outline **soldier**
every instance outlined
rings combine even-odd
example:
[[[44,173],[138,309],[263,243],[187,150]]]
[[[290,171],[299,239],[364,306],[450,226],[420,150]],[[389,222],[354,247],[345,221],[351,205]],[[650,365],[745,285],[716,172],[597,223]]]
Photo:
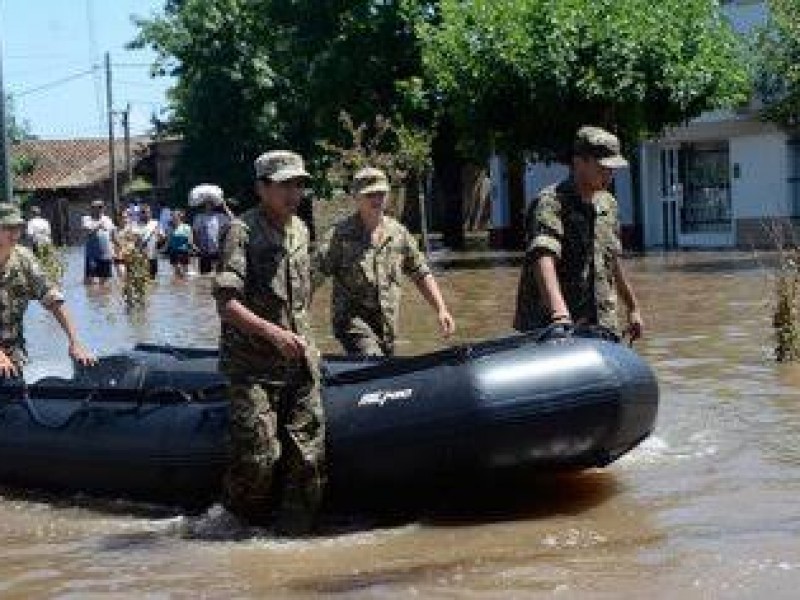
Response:
[[[617,293],[621,296],[628,312],[628,325],[625,331],[634,340],[642,336],[643,324],[637,300],[624,272],[620,260],[621,245],[618,235],[617,202],[608,190],[614,169],[627,166],[627,161],[621,156],[619,141],[613,134],[596,127],[586,126],[579,129],[576,136],[570,177],[558,184],[545,188],[529,207],[526,217],[527,250],[519,285],[514,326],[517,330],[526,331],[556,323],[599,324],[621,335],[617,312]]]
[[[414,238],[402,224],[384,214],[389,188],[388,179],[382,171],[374,168],[364,168],[355,175],[352,189],[359,205],[356,212],[336,225],[314,257],[314,286],[319,286],[326,276],[333,277],[332,310],[333,332],[347,353],[368,356],[393,355],[401,294],[402,273],[411,278],[423,296],[436,312],[440,328],[444,336],[450,336],[455,330],[454,321],[443,299],[438,286]]]
[[[95,359],[82,345],[79,341],[69,314],[64,305],[64,297],[57,287],[48,282],[39,262],[30,250],[18,245],[25,222],[17,206],[3,201],[0,205],[0,379],[20,377],[23,366],[27,360],[23,330],[23,317],[29,301],[35,299],[52,313],[66,334],[69,342],[69,356],[84,367],[95,363]]]
[[[231,457],[224,484],[223,502],[229,510],[251,523],[264,524],[277,509],[276,533],[299,536],[312,530],[324,486],[324,424],[319,385],[319,356],[313,344],[307,312],[310,298],[309,232],[295,213],[308,176],[301,156],[287,151],[271,151],[260,156],[255,163],[258,205],[232,222],[223,240],[220,266],[215,282],[215,296],[223,325],[220,346],[220,368],[230,379],[231,420],[230,425]],[[280,482],[276,481],[276,471],[281,474]]]

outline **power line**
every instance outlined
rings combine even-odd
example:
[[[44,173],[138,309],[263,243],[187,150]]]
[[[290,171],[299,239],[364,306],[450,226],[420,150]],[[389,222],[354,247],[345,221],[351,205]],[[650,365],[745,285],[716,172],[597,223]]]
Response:
[[[116,68],[141,68],[146,67],[148,68],[153,66],[153,63],[149,63],[141,62],[143,63],[131,62],[114,62],[113,65]]]
[[[72,81],[94,73],[100,68],[96,65],[91,68],[47,83],[24,90],[20,92],[10,93],[13,97],[17,98],[44,91],[63,85]]]
[[[119,84],[128,85],[138,87],[163,87],[163,83],[154,81],[136,81],[121,79],[115,79],[115,82]]]

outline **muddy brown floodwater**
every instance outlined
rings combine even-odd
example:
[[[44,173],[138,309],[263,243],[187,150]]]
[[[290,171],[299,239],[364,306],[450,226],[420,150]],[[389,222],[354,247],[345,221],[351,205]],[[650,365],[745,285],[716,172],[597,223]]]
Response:
[[[393,524],[363,522],[308,541],[278,541],[265,532],[238,528],[218,506],[199,516],[122,502],[24,497],[5,492],[0,500],[0,597],[5,598],[234,598],[359,597],[486,598],[800,598],[800,367],[776,365],[771,358],[770,279],[758,260],[740,253],[684,253],[633,258],[626,262],[643,304],[648,336],[637,347],[657,372],[661,388],[661,407],[655,436],[610,468],[515,492],[504,511],[506,490],[475,490],[480,494],[498,494],[498,504],[490,513],[441,512]],[[133,322],[123,314],[117,294],[80,286],[80,254],[71,253],[67,296],[86,343],[100,353],[123,349],[138,341],[214,346],[219,331],[207,279],[198,277],[176,284],[163,272],[147,313]],[[485,338],[509,331],[518,272],[514,265],[481,266],[465,260],[462,267],[440,272],[440,281],[459,325],[456,342]],[[29,310],[26,327],[33,364],[26,375],[31,379],[48,372],[69,373],[65,344],[54,322],[37,307]],[[410,288],[402,317],[401,354],[420,353],[440,346],[433,316]],[[317,330],[326,332],[327,288],[315,301]],[[335,350],[330,334],[319,334],[321,348]]]

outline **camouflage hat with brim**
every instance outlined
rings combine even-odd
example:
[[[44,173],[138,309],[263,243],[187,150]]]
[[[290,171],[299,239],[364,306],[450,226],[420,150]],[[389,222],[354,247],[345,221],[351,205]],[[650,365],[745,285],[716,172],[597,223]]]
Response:
[[[24,225],[25,221],[18,206],[15,204],[4,202],[0,204],[0,227],[16,227]]]
[[[264,153],[257,158],[255,162],[256,179],[264,179],[275,182],[281,182],[296,179],[309,179],[311,176],[306,170],[303,159],[300,155],[293,152],[282,150],[277,150]]]
[[[601,128],[592,126],[584,126],[578,130],[574,145],[574,155],[579,156],[590,156],[596,158],[602,166],[612,169],[624,168],[629,165],[628,161],[621,155],[619,139],[611,133]]]
[[[387,175],[378,168],[367,167],[360,170],[355,174],[353,182],[353,192],[355,196],[377,193],[388,193],[390,189],[389,181]]]

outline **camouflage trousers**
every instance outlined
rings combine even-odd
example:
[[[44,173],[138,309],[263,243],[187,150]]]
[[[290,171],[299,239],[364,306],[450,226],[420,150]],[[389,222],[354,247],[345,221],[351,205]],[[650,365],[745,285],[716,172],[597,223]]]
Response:
[[[325,481],[324,458],[324,421],[318,377],[304,370],[284,377],[256,379],[232,376],[229,390],[230,406],[230,459],[223,485],[223,504],[232,512],[252,524],[263,525],[275,517],[276,532],[291,535],[301,535],[312,530],[321,501]]]
[[[361,319],[353,319],[345,326],[334,327],[336,338],[341,344],[346,354],[360,356],[394,356],[394,343],[392,339],[386,339],[386,336],[381,336],[369,325]]]

